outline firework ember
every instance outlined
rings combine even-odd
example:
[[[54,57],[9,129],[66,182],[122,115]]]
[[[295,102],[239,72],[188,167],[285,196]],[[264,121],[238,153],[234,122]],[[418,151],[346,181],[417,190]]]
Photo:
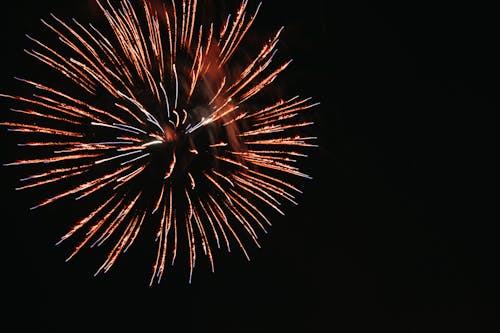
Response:
[[[152,259],[151,283],[160,282],[167,266],[173,264],[181,250],[188,259],[190,282],[198,254],[205,255],[214,271],[214,248],[232,249],[233,243],[249,259],[245,244],[250,241],[259,246],[259,236],[271,224],[268,216],[273,213],[284,214],[284,203],[297,204],[296,195],[302,193],[293,179],[310,177],[299,169],[298,163],[315,144],[315,137],[304,133],[313,123],[307,120],[307,113],[318,104],[307,98],[292,96],[288,98],[274,97],[270,88],[277,77],[291,62],[273,63],[282,28],[270,34],[253,56],[241,56],[242,45],[261,7],[249,5],[247,0],[242,1],[238,10],[218,25],[201,21],[198,0],[166,1],[155,5],[145,0],[137,4],[126,1],[106,2],[96,0],[109,26],[109,31],[54,16],[41,22],[55,37],[53,44],[28,36],[35,48],[25,52],[52,69],[66,81],[62,87],[46,82],[36,82],[26,78],[15,78],[36,91],[32,96],[26,97],[10,94],[0,94],[17,105],[11,109],[17,118],[1,123],[22,140],[18,145],[29,157],[6,164],[23,168],[29,166],[30,173],[19,181],[18,190],[36,189],[47,193],[44,199],[33,204],[32,210],[63,200],[95,200],[95,205],[62,236],[60,243],[70,238],[78,240],[68,260],[85,248],[111,242],[109,254],[96,273],[107,272],[136,240],[146,224],[156,226],[156,253]]]

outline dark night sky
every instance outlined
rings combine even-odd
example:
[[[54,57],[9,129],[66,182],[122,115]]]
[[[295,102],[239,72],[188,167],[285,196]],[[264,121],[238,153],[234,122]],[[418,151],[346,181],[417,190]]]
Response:
[[[490,175],[493,135],[491,115],[499,111],[498,90],[500,73],[498,45],[499,22],[492,8],[466,5],[440,6],[423,4],[405,5],[377,5],[325,0],[298,2],[265,0],[257,24],[261,29],[286,27],[278,52],[295,60],[287,72],[288,89],[321,102],[316,117],[320,147],[303,165],[315,178],[305,186],[300,206],[290,208],[286,217],[274,219],[273,227],[262,243],[262,249],[250,250],[253,260],[249,263],[238,253],[218,255],[216,275],[203,272],[203,265],[195,274],[193,284],[189,285],[180,262],[160,286],[147,287],[151,262],[132,250],[107,275],[91,276],[103,258],[88,250],[72,262],[64,263],[68,248],[52,246],[64,230],[70,212],[48,208],[40,212],[29,212],[23,194],[11,191],[15,183],[11,171],[1,170],[3,192],[2,273],[4,280],[2,324],[51,332],[74,330],[115,331],[133,326],[142,332],[396,332],[400,333],[463,332],[499,332],[498,316],[500,271],[497,220],[486,213],[493,200],[484,191],[494,189]],[[1,12],[2,93],[13,93],[19,88],[12,76],[26,76],[35,66],[22,50],[31,45],[23,34],[39,34],[40,20],[53,12],[60,16],[84,18],[90,13],[87,1],[39,1],[14,0]],[[15,154],[4,148],[9,139],[5,129],[0,129],[2,164]]]

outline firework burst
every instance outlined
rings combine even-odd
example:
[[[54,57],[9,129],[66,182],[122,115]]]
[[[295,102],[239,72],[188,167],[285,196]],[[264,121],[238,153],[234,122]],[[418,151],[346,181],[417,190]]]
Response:
[[[260,4],[250,9],[247,0],[242,1],[237,11],[218,25],[201,22],[197,0],[169,1],[155,5],[145,0],[136,5],[128,1],[106,2],[96,1],[109,26],[109,34],[91,24],[84,25],[75,20],[68,22],[54,15],[42,22],[58,39],[53,45],[29,36],[35,47],[27,53],[62,76],[66,82],[62,88],[24,78],[15,78],[37,91],[30,97],[0,94],[16,103],[16,120],[1,123],[12,132],[19,132],[19,149],[28,149],[29,158],[10,162],[8,166],[29,167],[32,172],[21,180],[17,190],[38,189],[50,194],[34,205],[32,209],[69,199],[82,200],[94,197],[96,204],[61,237],[60,243],[71,237],[79,239],[68,261],[85,247],[112,243],[107,257],[96,273],[107,272],[134,242],[145,224],[156,224],[156,235],[151,282],[160,282],[168,264],[173,264],[179,251],[187,251],[190,282],[198,254],[205,255],[214,271],[213,248],[237,246],[249,258],[245,245],[250,239],[259,247],[258,236],[271,224],[268,217],[271,210],[283,215],[282,202],[296,203],[296,195],[301,192],[293,183],[293,177],[311,178],[297,167],[298,160],[307,156],[305,150],[315,146],[315,137],[302,134],[313,123],[301,116],[316,105],[310,98],[293,97],[273,100],[267,88],[291,62],[273,63],[282,28],[271,35],[251,58],[239,56],[239,50],[260,9]]]

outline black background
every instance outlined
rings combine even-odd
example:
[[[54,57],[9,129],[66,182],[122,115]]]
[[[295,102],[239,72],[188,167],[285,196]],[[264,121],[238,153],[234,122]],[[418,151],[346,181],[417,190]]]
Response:
[[[256,24],[260,32],[286,25],[278,52],[295,60],[286,73],[287,89],[322,102],[315,117],[320,146],[305,163],[305,169],[316,178],[306,184],[298,207],[289,207],[287,217],[274,219],[273,227],[262,243],[262,249],[251,250],[252,262],[246,262],[240,253],[218,255],[215,275],[197,271],[190,286],[180,264],[159,286],[148,287],[151,261],[143,259],[139,250],[128,253],[108,274],[92,277],[100,261],[91,250],[65,264],[67,249],[54,246],[72,212],[61,208],[29,213],[30,200],[12,189],[15,183],[12,171],[2,169],[2,231],[3,325],[45,331],[115,331],[130,328],[143,332],[423,332],[498,332],[499,262],[498,219],[488,213],[496,191],[490,172],[497,150],[492,141],[496,130],[493,115],[498,112],[499,64],[498,40],[499,22],[493,9],[486,6],[422,4],[386,5],[323,1],[294,2],[266,0]],[[19,87],[12,76],[28,76],[37,66],[22,50],[32,46],[23,34],[37,35],[43,27],[39,20],[53,12],[61,17],[96,18],[91,1],[35,1],[17,0],[1,8],[2,93],[15,93]],[[15,154],[5,149],[12,146],[6,129],[1,130],[3,164]]]

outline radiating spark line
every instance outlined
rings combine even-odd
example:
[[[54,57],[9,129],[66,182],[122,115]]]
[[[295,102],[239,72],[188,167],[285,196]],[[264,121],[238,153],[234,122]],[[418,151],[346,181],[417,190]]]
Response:
[[[143,212],[143,213],[140,219],[139,218],[139,223],[133,226],[132,231],[129,236],[125,241],[123,252],[127,252],[130,247],[135,241],[138,235],[145,218],[146,214],[146,212]]]
[[[120,154],[117,155],[109,158],[98,160],[95,162],[93,163],[98,164],[99,164],[111,161],[117,159],[121,158],[135,154],[137,154],[141,152],[139,151],[133,151],[131,152]]]
[[[255,160],[251,162],[257,166],[259,166],[265,168],[276,170],[293,175],[308,179],[312,179],[312,177],[293,168],[289,168],[291,167],[287,165],[282,165],[263,162],[260,162]]]
[[[76,246],[71,254],[67,257],[66,261],[71,260],[94,236],[100,229],[104,224],[114,213],[123,203],[124,199],[122,199],[113,207],[109,210],[107,214],[100,219],[95,225],[91,227],[90,231],[87,233],[85,239]],[[95,217],[101,210],[96,210],[90,215],[86,218],[77,224],[74,229],[73,229],[64,236],[59,243],[73,235],[79,229],[85,225]],[[116,198],[113,196],[101,207],[104,208],[112,201]]]
[[[67,149],[55,150],[52,152],[55,154],[64,154],[77,152],[81,152],[85,150],[90,151],[106,150],[119,149],[119,146],[130,144],[132,143],[130,142],[121,142],[113,143],[109,142],[111,143],[105,143],[83,144],[77,144],[71,147],[65,148]]]
[[[23,178],[20,179],[20,182],[25,182],[35,180],[40,178],[44,178],[57,175],[84,169],[91,167],[92,165],[88,164],[84,165],[66,168],[61,168],[48,170],[48,171],[36,174]]]
[[[276,34],[275,36],[269,43],[264,45],[259,54],[243,71],[240,76],[227,90],[228,91],[237,88],[239,89],[232,94],[234,95],[241,90],[246,86],[256,77],[260,74],[271,64],[273,57],[275,53],[275,48],[277,44],[278,38],[283,29],[283,26]],[[257,68],[256,67],[259,63],[264,62],[262,61],[267,60]]]
[[[212,148],[223,147],[227,147],[228,145],[228,143],[224,142],[220,142],[220,143],[210,145],[208,146]]]
[[[267,86],[274,81],[279,74],[287,68],[292,61],[293,60],[290,60],[277,69],[266,77],[266,78],[262,80],[256,85],[250,89],[245,93],[241,95],[240,102],[241,103],[252,97],[262,90],[263,88]]]
[[[208,104],[208,105],[212,105],[216,100],[217,99],[224,88],[226,83],[226,77],[223,77],[222,81],[217,91],[211,100]]]
[[[163,127],[159,124],[158,119],[157,119],[149,112],[145,109],[143,105],[142,105],[136,100],[126,95],[119,91],[118,92],[119,95],[125,98],[132,103],[142,112],[146,115],[148,121],[155,125],[163,132]]]
[[[242,168],[247,169],[249,168],[245,165],[237,161],[235,161],[229,158],[220,156],[219,155],[215,155],[214,157],[219,160],[232,164],[233,164]]]
[[[171,226],[171,217],[167,215],[167,209],[166,204],[163,215],[161,219],[160,234],[160,245],[158,246],[157,257],[153,269],[153,273],[150,282],[150,286],[151,286],[155,277],[157,277],[158,284],[160,282],[164,272],[167,253],[168,240],[168,236]]]
[[[81,249],[81,248],[87,244],[89,240],[91,240],[94,236],[111,216],[121,207],[125,199],[123,197],[118,203],[107,212],[107,214],[102,217],[96,224],[91,227],[84,240],[77,245],[74,250],[66,260],[67,261],[71,260]],[[86,219],[83,220],[78,227],[78,229],[82,227],[92,219],[99,211],[95,211],[92,215],[88,216],[88,220]],[[109,199],[103,207],[105,207],[114,199],[114,195],[110,200]],[[73,230],[68,233],[68,237],[78,230]]]
[[[212,216],[223,237],[226,244],[226,249],[231,253],[231,249],[229,240],[220,219],[223,218],[218,213],[217,209],[211,201],[205,201],[205,205],[206,204],[211,215],[206,215],[208,216]],[[218,233],[217,229],[213,231],[216,235],[217,243],[220,249],[220,245],[218,239]],[[210,196],[208,197],[212,200]]]
[[[92,55],[97,62],[96,64],[95,62],[85,55],[83,51],[73,43],[70,42],[68,38],[66,38],[64,34],[54,29],[53,29],[60,37],[62,41],[66,44],[78,54],[82,56],[86,61],[93,69],[93,71],[85,65],[79,62],[72,61],[82,67],[84,71],[88,71],[92,76],[97,77],[99,82],[107,89],[109,93],[115,96],[116,92],[112,84],[108,78],[107,74],[111,74],[106,71],[106,66],[101,66],[104,67],[105,72],[101,71],[103,70],[96,65],[98,64],[103,65],[97,53],[86,40],[81,37],[78,33],[57,17],[53,14],[50,15],[72,34]],[[46,22],[45,24],[51,27]]]
[[[142,138],[131,137],[127,136],[120,136],[115,138],[118,140],[123,140],[124,142],[128,142],[137,143],[141,145],[145,142],[144,141]]]
[[[178,30],[178,26],[177,11],[176,6],[174,0],[172,0],[172,10],[174,22],[174,27],[173,32],[174,30],[173,43],[173,48],[171,48],[171,57],[172,62],[171,64],[173,68],[173,63],[177,62],[176,61],[176,59],[178,40],[177,42],[178,36],[177,38]],[[171,37],[171,33],[169,28],[170,35]],[[169,16],[167,13],[167,17]]]
[[[123,124],[112,124],[115,126],[121,128],[131,129],[131,130],[136,132],[136,134],[142,133],[143,134],[148,134],[147,132],[138,128],[134,126]]]
[[[20,160],[15,162],[4,164],[4,166],[26,165],[33,164],[46,164],[72,160],[79,160],[93,158],[101,156],[101,154],[83,154],[81,155],[73,155],[53,157],[44,158],[27,160]]]
[[[250,209],[246,207],[251,205],[247,202],[249,201],[247,199],[244,204],[236,198],[231,193],[235,193],[233,189],[230,194],[229,195],[232,201],[251,217],[259,226],[264,232],[264,233],[268,233],[264,226],[261,222],[250,210]],[[257,234],[251,226],[251,223],[250,223],[245,220],[245,222],[248,226],[248,228],[252,231],[252,235],[254,235],[255,239],[259,239],[258,238]],[[236,208],[235,211],[237,211]]]
[[[153,140],[155,141],[148,142],[143,144],[142,147],[147,147],[160,144],[164,144],[165,142],[161,140]]]
[[[243,178],[235,174],[233,177],[234,181],[237,182],[238,186],[240,186],[243,184],[248,187],[253,189],[254,190],[261,193],[272,201],[277,205],[281,205],[281,202],[277,199],[271,194],[269,189],[267,188],[260,187],[255,184],[254,183]]]
[[[86,106],[88,104],[87,103],[66,94],[56,89],[47,86],[40,83],[25,79],[19,78],[20,77],[15,77],[15,79],[21,82],[31,85],[40,90],[43,90],[49,92],[53,94],[61,97],[65,100],[78,104],[82,106]],[[81,118],[85,116],[89,116],[91,115],[87,113],[85,114],[76,114],[73,116]],[[57,103],[62,103],[62,101],[57,101]]]
[[[285,199],[289,201],[295,205],[299,205],[298,204],[295,200],[292,200],[296,198],[291,194],[289,193],[277,186],[258,178],[242,173],[240,173],[242,177],[247,179],[251,182],[255,182],[255,183],[259,184],[268,190],[274,193],[279,195]]]
[[[303,111],[317,106],[321,104],[319,103],[314,103],[310,104],[295,106],[289,106],[277,109],[271,112],[267,112],[266,116],[261,114],[259,115],[255,114],[254,117],[255,115],[256,120],[266,121],[267,120],[274,119],[288,115],[299,111]]]
[[[121,104],[117,103],[115,103],[115,107],[116,106],[127,113],[128,114],[132,116],[138,123],[144,126],[146,123],[141,119],[138,116],[125,106]]]
[[[257,213],[269,226],[273,226],[269,220],[260,209],[259,209],[246,198],[240,193],[236,191],[233,189],[231,189],[230,192],[232,194],[232,198],[236,197],[240,199],[241,201],[245,203],[245,205],[253,209],[253,211]],[[265,227],[261,226],[264,230],[265,232]]]
[[[182,7],[181,26],[181,34],[180,40],[181,38],[180,45],[183,46],[185,49],[186,44],[185,39],[186,39],[185,34],[186,36],[186,27],[187,15],[186,4],[186,0],[182,0]]]
[[[239,154],[244,154],[248,152],[249,153],[259,154],[268,156],[279,155],[289,156],[300,157],[308,157],[308,155],[306,154],[300,153],[296,151],[282,150],[284,151],[276,150],[262,150],[248,149],[248,151],[244,153],[240,153],[234,152],[232,153]]]
[[[179,113],[175,110],[173,112],[175,116],[176,120],[175,121],[174,127],[177,128],[179,127],[180,121],[180,117]]]
[[[29,209],[32,210],[42,207],[55,201],[65,197],[76,193],[81,192],[100,183],[104,182],[110,178],[114,177],[126,169],[121,169],[113,173],[105,176],[99,179],[93,180],[77,186],[70,190],[61,193],[52,197],[46,199],[37,205]]]
[[[224,40],[225,35],[228,30],[230,20],[232,16],[233,15],[229,14],[228,15],[223,25],[219,34],[218,46],[220,47],[220,44],[222,40]]]
[[[115,129],[121,131],[125,131],[130,133],[139,134],[141,133],[139,132],[131,129],[118,126],[118,124],[111,124],[103,123],[91,122],[91,125],[95,126],[104,127]]]
[[[247,113],[243,113],[241,114],[227,122],[224,123],[223,126],[226,127],[245,118],[245,117]]]
[[[71,108],[71,110],[65,109],[57,106],[53,106],[43,102],[17,96],[12,96],[8,95],[0,94],[0,97],[3,97],[28,103],[35,105],[37,105],[63,113],[72,116],[76,117],[80,117],[85,116],[84,112],[81,113],[83,114],[76,114],[69,111],[82,111],[75,108]],[[96,120],[100,120],[100,118],[95,117]]]
[[[196,183],[191,173],[188,173],[188,174],[190,181],[191,189],[195,189],[196,185]]]
[[[51,54],[61,61],[62,63],[57,61],[52,58],[34,50],[28,51],[29,50],[24,50],[26,53],[35,58],[46,64],[53,69],[57,70],[91,94],[95,94],[95,87],[93,82],[82,71],[69,61],[51,48],[50,48],[43,43],[32,37],[26,34],[26,37],[40,46],[46,50]],[[63,63],[66,64],[67,68]]]
[[[89,24],[92,30],[98,35],[100,39],[98,43],[108,59],[110,60],[116,70],[124,75],[129,85],[133,85],[132,75],[130,71],[125,64],[124,60],[118,55],[116,50],[105,36],[97,29],[91,24]],[[128,88],[127,84],[123,85]]]
[[[144,154],[132,159],[121,163],[120,165],[123,165],[121,166],[135,162],[141,159],[145,159],[143,158],[150,156],[150,153],[146,153]]]
[[[221,194],[225,196],[229,203],[230,202],[231,202],[230,198],[227,194],[227,193],[223,187],[212,177],[205,172],[203,172],[204,176],[219,190]]]
[[[82,219],[78,222],[73,225],[70,231],[69,231],[63,236],[60,239],[56,244],[56,245],[60,245],[62,242],[70,237],[80,229],[83,227],[98,214],[107,207],[108,204],[116,198],[116,194],[112,196],[103,204],[86,217]]]
[[[210,171],[219,177],[223,179],[227,182],[228,182],[231,187],[234,187],[234,183],[232,182],[230,178],[224,175],[219,172],[218,172],[214,169],[213,169]]]
[[[95,81],[100,82],[100,83],[104,88],[108,90],[109,93],[115,97],[117,97],[117,95],[116,91],[110,82],[104,78],[101,74],[96,72],[89,67],[85,64],[72,58],[70,58],[70,62],[77,65],[83,69],[83,71],[87,72],[88,73],[90,77],[94,78]]]
[[[121,178],[122,179],[126,179],[122,181],[122,184],[130,179],[134,177],[146,168],[142,166],[130,174],[117,179],[116,179],[120,173],[126,172],[129,168],[127,167],[120,169],[118,174],[111,176],[113,177],[106,175],[108,176],[103,177],[101,183],[96,182],[97,185],[85,191],[79,196],[75,200],[80,200],[85,197],[115,182],[119,182]],[[115,190],[119,185],[112,189]],[[96,184],[91,184],[94,185]]]
[[[119,60],[113,48],[97,40],[88,29],[87,29],[74,18],[72,20],[79,28],[85,32],[86,36],[92,40],[99,48],[106,57],[110,62],[113,67],[112,69],[105,65],[105,62],[101,60],[97,52],[94,51],[94,56],[106,73],[112,76],[116,80],[131,94],[131,92],[127,84],[122,79],[121,75],[125,76],[129,84],[131,81],[130,74],[125,67],[124,69],[120,64],[123,64],[123,61]],[[95,31],[102,37],[104,37],[98,31],[94,28]],[[113,68],[117,73],[113,72]]]
[[[250,258],[245,247],[235,231],[234,230],[229,223],[227,218],[223,210],[217,202],[210,194],[209,197],[211,201],[216,209],[219,215],[221,216],[222,220],[237,242],[244,254],[248,261],[250,261]],[[230,248],[228,248],[229,253],[230,252]]]
[[[275,125],[278,122],[283,122],[291,120],[291,119],[296,117],[300,114],[297,112],[289,112],[291,113],[284,114],[271,119],[259,122],[255,122],[252,126],[256,128],[260,127],[269,126]]]
[[[138,60],[141,65],[146,72],[151,65],[149,53],[144,35],[142,29],[135,11],[128,0],[121,3],[122,7],[122,15],[123,20],[127,25],[132,34],[135,41],[134,45],[136,51],[138,55]]]
[[[221,64],[224,64],[231,58],[235,51],[238,47],[246,34],[253,23],[259,11],[262,4],[262,2],[260,2],[257,7],[254,14],[250,19],[243,30],[239,35],[238,41],[237,39],[233,40],[230,47],[229,46],[229,50],[222,60],[221,59]],[[242,24],[240,27],[241,28]]]
[[[186,23],[187,23],[186,38],[186,49],[190,49],[194,30],[194,25],[196,14],[196,0],[188,0],[188,5],[187,9],[188,13]]]
[[[189,253],[189,258],[190,262],[189,267],[189,282],[191,284],[193,271],[196,263],[196,243],[194,237],[194,233],[192,223],[193,214],[194,211],[191,199],[189,193],[185,188],[185,193],[188,205],[188,211],[187,215],[185,219],[186,223],[186,228],[188,241]]]
[[[239,105],[236,105],[231,107],[219,115],[212,115],[210,119],[210,122],[215,122],[221,119],[223,119],[230,114],[236,111],[239,107]]]
[[[175,96],[174,105],[174,109],[177,109],[178,102],[179,88],[179,84],[177,71],[175,63],[174,63],[172,68],[173,68],[174,75],[175,79]]]
[[[207,74],[212,65],[211,57],[209,55],[210,50],[211,52],[212,46],[212,42],[214,30],[213,25],[213,23],[211,23],[206,43],[205,52],[204,58],[208,60],[205,61],[205,66],[203,70],[202,68],[203,75]]]
[[[175,261],[177,252],[178,237],[177,226],[177,220],[175,216],[172,211],[173,211],[173,207],[171,205],[170,208],[170,213],[172,217],[173,215],[172,221],[173,219],[174,245],[172,256],[172,259],[171,264],[173,265]],[[172,200],[173,192],[172,193],[172,188],[170,188],[170,197],[169,195],[170,200]]]
[[[199,76],[200,76],[204,58],[203,57],[203,48],[201,45],[203,26],[200,26],[199,30],[197,47],[196,48],[194,60],[191,69],[191,84],[189,92],[187,98],[187,102],[189,103],[198,82]]]
[[[159,209],[162,202],[165,190],[165,186],[162,186],[161,189],[159,196],[154,209],[152,210],[151,214],[155,214],[158,210]]]
[[[294,166],[289,163],[280,162],[280,160],[288,162],[290,162],[290,159],[287,159],[277,158],[273,156],[270,157],[262,156],[254,154],[241,154],[240,157],[247,162],[256,164],[257,163],[267,164],[275,166],[279,166],[290,170],[295,171],[299,170],[299,168]]]
[[[240,5],[240,7],[237,12],[236,17],[233,22],[232,28],[229,32],[228,36],[224,38],[225,40],[224,44],[221,49],[220,54],[222,59],[225,52],[226,50],[231,41],[233,40],[235,32],[241,25],[238,24],[244,16],[245,14],[245,9],[247,5],[248,1],[247,0],[243,0]],[[223,33],[221,33],[221,41],[223,36],[227,30],[226,31],[227,26],[226,25],[223,29]],[[228,16],[228,20],[229,22],[229,18]]]
[[[81,144],[80,142],[71,142],[67,141],[69,142],[33,142],[21,143],[17,144],[17,146],[22,147],[52,147],[69,146],[73,146]]]
[[[250,236],[258,248],[260,248],[261,247],[258,241],[258,237],[255,231],[248,221],[247,220],[234,206],[225,201],[221,202],[226,208],[236,219],[243,227]]]
[[[113,190],[117,190],[117,189],[125,184],[135,177],[139,174],[146,169],[147,165],[142,165],[135,170],[117,179],[116,180],[117,183],[120,183],[114,187]]]
[[[206,208],[203,200],[199,200],[199,204],[208,220],[209,223],[211,227],[215,240],[216,240],[217,248],[220,249],[220,243],[219,236],[212,219],[211,217],[211,213]]]
[[[155,22],[154,24],[155,17],[151,12],[151,5],[147,2],[143,0],[143,7],[145,15],[147,26],[147,31],[149,34],[149,38],[146,38],[150,44],[152,49],[152,53],[154,53],[157,61],[159,57],[159,53],[157,41],[157,34],[155,33],[159,32],[154,28],[155,26]],[[149,63],[148,68],[152,68],[151,63]],[[143,44],[146,45],[148,44]]]
[[[175,152],[176,151],[174,151],[172,160],[170,164],[169,163],[169,167],[166,172],[164,176],[164,179],[168,179],[172,174],[175,166],[176,164],[177,158]]]
[[[77,125],[81,124],[77,121],[68,119],[57,116],[53,116],[45,114],[31,110],[22,110],[11,108],[10,110],[13,112],[17,113],[24,114],[35,117],[48,119],[70,124]]]
[[[206,232],[200,216],[197,211],[196,206],[193,206],[193,215],[198,231],[201,236],[201,239],[203,251],[206,256],[207,256],[210,263],[212,274],[215,270],[215,269],[213,257],[212,252]]]
[[[250,136],[264,134],[270,134],[278,132],[282,132],[289,129],[296,128],[305,127],[310,126],[314,124],[314,122],[301,122],[303,123],[299,123],[287,125],[281,125],[265,126],[260,129],[251,131],[248,131],[240,134],[240,136]]]
[[[188,118],[188,114],[186,110],[184,109],[182,110],[183,116],[181,123],[181,124],[185,124],[185,123]]]
[[[252,145],[273,145],[292,146],[313,147],[317,147],[317,145],[306,143],[306,141],[311,140],[316,140],[318,137],[305,137],[295,136],[297,137],[279,138],[262,140],[246,141],[245,140],[245,144]]]
[[[120,239],[115,246],[110,252],[106,260],[101,267],[100,266],[95,275],[99,274],[102,271],[107,272],[115,262],[119,256],[126,249],[126,245],[129,240],[133,241],[135,238],[135,233],[133,233],[135,226],[140,219],[139,226],[140,226],[144,218],[144,214],[141,219],[137,216],[135,216],[128,225],[127,229],[122,235]],[[127,214],[122,214],[121,218],[117,220],[115,224],[104,233],[105,237],[100,241],[98,245],[100,245],[109,238],[109,237],[116,229],[125,219],[125,217],[130,211],[137,201],[141,193],[139,193],[129,205],[126,210]]]
[[[206,119],[203,117],[199,123],[194,126],[190,127],[189,129],[185,131],[187,134],[191,134],[192,133],[203,126],[211,122],[211,119]]]
[[[258,118],[261,116],[267,117],[270,113],[271,115],[275,110],[279,113],[299,105],[308,101],[310,98],[305,99],[301,101],[293,102],[299,98],[299,96],[295,96],[291,98],[285,101],[286,100],[280,100],[276,103],[270,106],[263,108],[260,110],[256,112],[252,113],[249,114],[247,118]]]
[[[65,174],[60,176],[56,178],[48,179],[36,182],[31,184],[18,187],[15,188],[17,191],[35,187],[61,181],[68,178],[75,176],[80,175],[88,171],[89,170],[83,170],[81,171],[77,171],[70,173]]]
[[[100,237],[97,238],[91,246],[91,247],[95,247],[95,246],[99,247],[103,245],[110,237],[113,233],[121,224],[125,219],[127,215],[129,215],[140,196],[142,192],[141,192],[136,195],[134,199],[130,200],[127,206],[122,209],[118,214],[118,215],[108,226],[102,233]],[[96,273],[96,274],[103,268],[107,266],[108,259],[100,268]],[[113,251],[109,254],[108,258],[113,257]]]
[[[279,213],[284,216],[285,215],[283,211],[281,210],[274,204],[272,202],[256,192],[249,187],[240,183],[239,182],[238,187],[244,190],[250,194],[256,197],[262,201],[263,202],[267,204],[274,209]]]
[[[160,87],[164,95],[165,101],[166,103],[167,117],[170,118],[170,109],[168,96],[162,83],[160,81]]]

